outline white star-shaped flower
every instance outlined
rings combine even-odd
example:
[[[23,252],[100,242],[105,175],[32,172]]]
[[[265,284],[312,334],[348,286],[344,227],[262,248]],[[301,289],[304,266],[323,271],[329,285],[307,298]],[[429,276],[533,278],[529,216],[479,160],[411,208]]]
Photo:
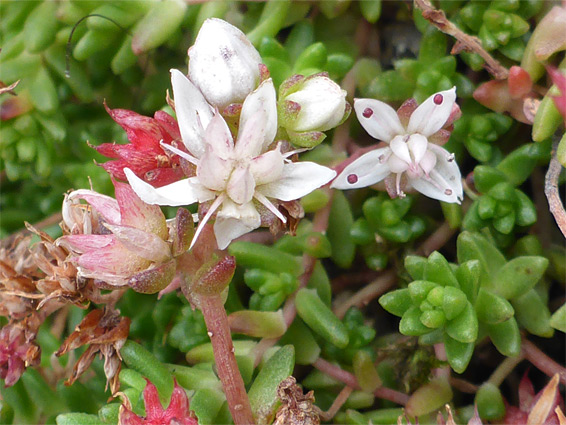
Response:
[[[393,193],[401,197],[405,196],[401,186],[407,184],[428,197],[450,203],[460,203],[463,198],[463,191],[460,171],[452,153],[427,140],[445,125],[453,111],[456,98],[456,89],[452,89],[434,94],[424,101],[411,115],[407,125],[403,125],[397,112],[387,104],[374,99],[355,99],[354,106],[358,119],[364,128],[372,137],[388,143],[387,147],[375,149],[363,155],[348,165],[332,184],[331,188],[348,189],[370,186],[391,176],[395,177]],[[408,178],[406,182],[402,180],[403,174]]]
[[[282,153],[279,145],[269,151],[277,131],[277,111],[275,90],[271,79],[264,80],[258,88],[247,96],[243,104],[239,124],[238,138],[235,142],[223,117],[208,104],[202,94],[189,79],[177,70],[172,70],[172,82],[176,112],[183,141],[190,155],[169,145],[164,146],[197,166],[197,175],[156,189],[136,176],[128,168],[124,169],[130,185],[142,200],[150,204],[176,206],[213,201],[200,222],[192,242],[194,244],[205,223],[216,213],[214,230],[219,248],[224,249],[234,239],[260,226],[261,219],[256,207],[259,202],[285,223],[285,218],[269,199],[289,201],[298,199],[330,181],[337,174],[332,169],[310,162],[291,163],[287,158],[295,152]]]

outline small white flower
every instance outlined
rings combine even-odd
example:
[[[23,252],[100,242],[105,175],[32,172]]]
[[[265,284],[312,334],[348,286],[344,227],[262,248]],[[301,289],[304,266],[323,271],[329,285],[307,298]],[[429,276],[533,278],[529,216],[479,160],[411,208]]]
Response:
[[[162,145],[197,166],[196,176],[161,187],[155,188],[137,177],[128,168],[124,170],[130,184],[141,199],[150,204],[177,206],[212,201],[208,211],[201,221],[193,239],[193,245],[205,224],[217,211],[214,229],[219,248],[224,249],[234,239],[260,226],[261,220],[256,207],[257,203],[262,204],[285,223],[285,218],[269,199],[288,201],[298,199],[330,181],[336,175],[335,171],[311,162],[293,163],[286,159],[295,152],[282,154],[279,145],[274,149],[268,150],[274,139],[277,131],[277,112],[275,90],[271,79],[266,80],[244,100],[241,113],[237,141],[234,142],[228,126],[218,111],[214,111],[194,84],[179,71],[172,69],[172,83],[177,116],[183,141],[192,156],[169,145]]]
[[[209,104],[222,109],[232,103],[240,103],[259,85],[261,57],[252,44],[239,29],[220,19],[210,18],[204,22],[198,34],[194,45],[189,48],[189,77],[202,93]]]
[[[431,198],[450,203],[460,203],[463,198],[463,191],[460,172],[453,155],[443,148],[427,140],[443,127],[452,113],[456,98],[455,88],[452,89],[434,94],[424,101],[412,114],[406,126],[402,124],[396,111],[385,103],[372,99],[355,99],[354,106],[357,116],[364,129],[374,138],[387,142],[389,146],[370,151],[348,165],[332,184],[331,188],[348,189],[370,186],[392,175],[396,178],[394,183],[396,196],[404,197],[402,175],[407,177],[407,183],[416,190]]]

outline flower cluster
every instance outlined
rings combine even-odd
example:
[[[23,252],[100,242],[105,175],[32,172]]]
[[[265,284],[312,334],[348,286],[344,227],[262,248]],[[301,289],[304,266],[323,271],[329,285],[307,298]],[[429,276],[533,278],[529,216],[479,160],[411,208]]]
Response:
[[[311,162],[292,162],[288,159],[298,152],[285,150],[283,142],[275,141],[278,125],[276,92],[272,80],[266,77],[256,88],[262,74],[259,54],[239,30],[218,18],[205,21],[194,46],[190,48],[189,79],[178,70],[172,70],[172,82],[175,108],[183,144],[188,152],[166,143],[160,143],[167,150],[178,155],[196,167],[196,175],[161,187],[156,188],[137,176],[133,170],[125,167],[124,172],[133,189],[148,204],[177,206],[198,203],[205,209],[193,240],[194,244],[207,221],[215,216],[214,230],[219,249],[224,249],[234,239],[260,226],[263,221],[259,210],[263,207],[285,223],[287,218],[276,208],[279,201],[292,201],[298,199],[330,181],[337,174],[332,170]],[[226,107],[232,112],[241,108],[237,128],[231,128],[222,114]],[[339,122],[331,118],[324,128],[330,128]],[[345,94],[338,88],[337,92],[343,104]],[[333,106],[330,115],[336,115]],[[243,100],[241,107],[234,105]]]

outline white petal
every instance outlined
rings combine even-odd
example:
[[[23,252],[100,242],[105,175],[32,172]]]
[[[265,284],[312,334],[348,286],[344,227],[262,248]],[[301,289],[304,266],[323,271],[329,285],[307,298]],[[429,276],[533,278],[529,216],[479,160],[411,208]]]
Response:
[[[230,199],[239,204],[249,203],[253,198],[255,190],[255,182],[248,166],[247,168],[239,167],[233,170],[228,182],[226,189],[228,195]]]
[[[238,205],[227,199],[223,203],[222,210],[218,212],[214,226],[214,230],[217,241],[218,249],[225,249],[232,240],[249,232],[257,228],[261,225],[261,220],[260,216],[252,202],[242,205]]]
[[[129,183],[135,192],[145,203],[152,204],[174,206],[188,205],[198,201],[203,202],[214,198],[215,194],[205,188],[199,183],[197,178],[192,178],[181,180],[159,188],[155,188],[135,175],[129,168],[123,168]]]
[[[410,184],[418,191],[431,198],[451,203],[459,203],[463,198],[463,190],[460,171],[452,156],[444,149],[430,143],[431,151],[435,153],[437,159],[435,168],[429,174],[428,178],[425,174],[419,179],[410,179]]]
[[[394,155],[398,157],[401,160],[409,164],[413,162],[410,154],[408,146],[405,140],[407,138],[403,136],[397,136],[390,142],[390,147]]]
[[[437,162],[437,158],[435,154],[430,149],[425,152],[425,154],[419,164],[425,174],[429,174],[435,167]]]
[[[204,153],[197,168],[197,176],[201,184],[208,189],[216,191],[223,191],[226,187],[229,178],[233,168],[232,165],[232,161],[223,159],[214,152],[209,145]]]
[[[236,143],[236,154],[239,158],[248,157],[254,157],[265,151],[268,146],[273,142],[277,129],[277,110],[275,89],[271,79],[267,79],[253,92],[247,97],[243,104],[240,119],[238,140]]]
[[[336,172],[331,169],[312,162],[299,162],[297,163],[289,163],[285,164],[280,179],[270,183],[257,187],[257,191],[267,197],[287,201],[295,200],[326,184],[336,176]]]
[[[391,155],[387,161],[387,165],[389,168],[390,172],[399,174],[404,172],[408,170],[410,166],[411,165],[399,157],[395,155]]]
[[[250,171],[254,178],[256,185],[260,185],[272,182],[280,178],[283,171],[284,163],[284,158],[278,147],[277,149],[269,151],[253,159],[250,163]]]
[[[231,133],[224,119],[217,110],[206,129],[204,137],[206,145],[211,146],[215,153],[215,154],[224,159],[227,159],[233,156],[233,151],[234,145]]]
[[[454,88],[434,94],[428,98],[415,110],[411,116],[407,129],[408,133],[419,133],[427,137],[441,129],[448,119],[450,115],[456,99],[456,88]]]
[[[428,147],[428,142],[427,138],[419,134],[412,134],[407,142],[407,145],[412,158],[415,163],[419,164],[427,151]]]
[[[175,110],[183,142],[190,153],[198,158],[204,153],[204,144],[203,139],[205,130],[213,116],[213,111],[198,88],[194,86],[189,79],[178,70],[172,69],[171,72],[172,83],[175,105]]]
[[[435,154],[437,159],[434,171],[437,171],[447,182],[450,187],[454,192],[458,199],[463,199],[463,190],[461,173],[459,167],[454,158],[454,154],[441,147],[431,143],[429,143],[429,149]]]
[[[331,188],[342,189],[349,189],[365,187],[372,185],[382,180],[392,172],[387,164],[387,159],[391,152],[389,146],[371,151],[363,155],[348,165],[336,179],[332,183]]]
[[[359,121],[365,130],[374,138],[387,142],[391,141],[395,136],[405,134],[405,130],[400,121],[396,111],[391,107],[385,103],[374,99],[354,99],[354,108]]]
[[[243,33],[239,29],[220,19],[212,18],[206,20],[201,27],[194,44],[189,50],[189,77],[200,89],[208,101],[219,108],[223,108],[229,104],[242,102],[249,93],[256,88],[259,78],[259,65],[261,61],[260,55]]]

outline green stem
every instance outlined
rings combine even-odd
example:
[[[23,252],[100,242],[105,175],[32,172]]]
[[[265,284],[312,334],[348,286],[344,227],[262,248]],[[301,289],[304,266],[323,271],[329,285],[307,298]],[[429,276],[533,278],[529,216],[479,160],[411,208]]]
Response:
[[[218,375],[222,383],[230,411],[232,415],[235,425],[246,425],[254,423],[252,411],[245,387],[236,360],[227,317],[222,298],[220,294],[199,297],[201,310],[203,314],[212,344]]]

